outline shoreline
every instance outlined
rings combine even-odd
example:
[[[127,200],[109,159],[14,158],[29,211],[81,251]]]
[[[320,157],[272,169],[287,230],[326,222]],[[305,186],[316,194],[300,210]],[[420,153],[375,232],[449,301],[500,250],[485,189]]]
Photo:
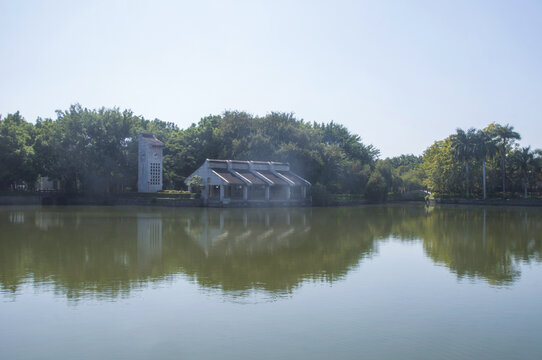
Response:
[[[527,207],[542,207],[542,200],[534,199],[525,200],[521,199],[490,199],[486,200],[478,199],[464,199],[452,198],[450,199],[430,199],[426,202],[431,206],[446,205],[486,206],[501,206],[516,207],[520,206]]]
[[[401,200],[395,199],[377,203],[363,199],[342,201],[328,201],[321,203],[304,204],[294,203],[290,204],[283,202],[250,204],[244,203],[234,204],[227,206],[219,206],[215,205],[205,206],[202,199],[191,199],[175,197],[158,197],[146,195],[138,196],[111,196],[107,197],[99,196],[75,196],[63,194],[19,194],[15,195],[0,195],[0,206],[35,205],[86,206],[149,206],[172,207],[235,207],[239,208],[284,207],[338,207],[359,206],[381,204],[426,204],[430,206],[450,205],[473,206],[542,207],[542,200],[534,199],[530,200],[514,199],[503,200],[499,199],[484,200],[474,199],[430,199],[426,201],[409,199]]]

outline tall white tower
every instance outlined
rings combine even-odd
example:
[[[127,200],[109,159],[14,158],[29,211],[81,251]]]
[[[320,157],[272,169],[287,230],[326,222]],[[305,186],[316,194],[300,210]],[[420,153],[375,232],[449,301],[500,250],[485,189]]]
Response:
[[[164,143],[159,140],[151,133],[139,133],[138,138],[138,192],[156,192],[162,190],[163,182],[162,176],[163,170],[162,162],[163,148],[165,147]]]

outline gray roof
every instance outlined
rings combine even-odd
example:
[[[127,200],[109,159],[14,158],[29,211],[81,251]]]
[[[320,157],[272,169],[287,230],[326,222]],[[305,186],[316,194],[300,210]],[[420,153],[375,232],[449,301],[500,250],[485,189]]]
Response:
[[[277,171],[278,173],[286,178],[292,182],[296,185],[310,185],[310,183],[306,180],[295,174],[290,171]]]
[[[213,169],[212,171],[214,172],[220,177],[225,180],[226,180],[227,183],[232,184],[243,185],[246,183],[245,182],[235,176],[226,169]]]
[[[220,177],[224,181],[229,184],[248,185],[266,185],[273,186],[278,185],[285,186],[311,186],[310,182],[304,179],[290,171],[288,163],[259,161],[226,160],[212,159],[206,159],[207,169]],[[187,180],[192,176],[190,175]]]
[[[269,180],[275,185],[289,185],[288,182],[287,182],[273,174],[271,171],[263,170],[258,170],[260,171],[255,171],[255,173],[259,174]]]
[[[154,134],[146,132],[142,132],[140,133],[139,134],[141,139],[146,142],[153,146],[162,147],[166,146],[165,145],[162,141],[158,140],[154,135]]]
[[[231,162],[233,166],[238,165],[242,165],[251,163],[259,165],[266,165],[270,164],[277,165],[289,166],[289,164],[287,163],[278,162],[270,161],[258,161],[236,160],[228,160],[210,159],[206,159],[211,166],[215,164],[217,165],[222,164],[226,164],[229,162]]]
[[[256,176],[248,170],[235,170],[235,172],[240,174],[240,175],[248,180],[254,185],[264,185],[267,183]]]

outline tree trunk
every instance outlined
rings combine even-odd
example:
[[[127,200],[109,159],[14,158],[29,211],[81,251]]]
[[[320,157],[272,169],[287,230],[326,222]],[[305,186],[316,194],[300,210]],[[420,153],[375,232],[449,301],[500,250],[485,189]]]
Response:
[[[524,183],[524,198],[526,199],[528,196],[528,180],[526,179]]]
[[[469,170],[468,161],[465,161],[466,169],[466,197],[468,200],[469,196]]]
[[[485,201],[487,197],[486,192],[486,161],[484,158],[483,163],[483,198]]]
[[[503,150],[502,167],[502,196],[504,200],[505,198],[505,172],[506,160],[504,151]]]

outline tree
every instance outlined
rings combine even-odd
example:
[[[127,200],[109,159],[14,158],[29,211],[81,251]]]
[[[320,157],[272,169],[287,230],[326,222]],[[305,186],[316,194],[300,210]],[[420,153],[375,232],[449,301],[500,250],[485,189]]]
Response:
[[[486,184],[486,162],[488,157],[492,157],[496,154],[498,150],[494,140],[492,138],[488,132],[482,130],[478,130],[476,134],[474,148],[475,148],[474,152],[477,159],[482,161],[482,165],[483,189],[483,197],[484,201],[487,197]]]
[[[501,167],[502,179],[502,194],[504,200],[506,191],[505,183],[506,177],[506,156],[510,146],[515,140],[521,139],[520,134],[514,131],[514,127],[507,124],[504,126],[495,123],[491,123],[486,129],[493,137],[497,142],[502,159]]]
[[[188,184],[190,192],[196,194],[197,197],[201,196],[201,193],[203,189],[204,183],[203,185],[203,180],[200,176],[196,175],[192,177],[192,178]]]
[[[388,188],[386,182],[386,180],[379,171],[374,171],[371,175],[366,187],[365,193],[365,197],[370,200],[377,202],[384,201],[387,196]]]
[[[460,183],[461,170],[462,166],[455,160],[451,137],[436,142],[424,151],[421,169],[424,179],[424,185],[433,192],[438,192],[443,193],[450,192],[454,193],[459,192],[458,183]]]
[[[393,169],[393,182],[392,191],[395,193],[403,193],[414,190],[420,190],[424,188],[423,181],[423,173],[421,170],[421,165],[424,159],[420,156],[411,155],[402,155],[395,157],[386,159]]]
[[[458,128],[455,134],[451,136],[453,152],[456,159],[460,161],[464,161],[465,165],[466,194],[466,197],[469,198],[469,160],[473,157],[474,153],[475,137],[476,132],[474,128],[470,129],[466,132],[459,128]]]
[[[0,118],[0,189],[6,190],[13,186],[19,182],[25,182],[28,186],[32,187],[38,175],[36,169],[35,164],[33,144],[35,138],[34,127],[31,123],[26,122],[18,111],[13,114],[9,114],[4,119]]]
[[[512,160],[518,169],[521,175],[522,180],[524,189],[524,198],[528,198],[529,173],[534,170],[535,164],[534,152],[532,152],[530,146],[516,150],[512,155]]]
[[[369,200],[374,201],[383,201],[387,199],[388,193],[392,187],[394,180],[393,171],[391,166],[388,160],[378,160],[376,164],[375,168],[370,177],[367,183],[365,191],[365,195]]]
[[[537,149],[533,152],[535,153],[534,162],[535,175],[534,178],[536,188],[539,190],[539,184],[542,184],[542,149]]]
[[[143,124],[140,118],[136,117],[128,110],[122,112],[118,109],[107,109],[89,110],[77,104],[64,111],[57,111],[57,117],[56,121],[38,119],[36,126],[37,135],[35,144],[36,156],[39,162],[39,169],[41,174],[61,181],[64,190],[68,192],[75,192],[80,191],[98,193],[121,192],[128,186],[134,187],[137,180],[137,133]]]

